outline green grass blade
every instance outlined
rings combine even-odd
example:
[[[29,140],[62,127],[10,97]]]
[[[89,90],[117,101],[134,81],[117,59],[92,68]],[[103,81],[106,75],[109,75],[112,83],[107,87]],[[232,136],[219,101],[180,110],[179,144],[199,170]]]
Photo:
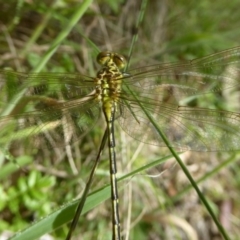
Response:
[[[18,233],[11,238],[13,240],[31,240],[36,239],[42,236],[47,233],[51,232],[56,229],[70,221],[71,221],[75,211],[76,207],[79,202],[79,200],[70,203],[63,206],[59,209],[48,216],[33,224],[26,229]],[[84,204],[83,214],[88,211],[94,208],[101,203],[109,198],[110,198],[110,187],[95,192],[87,198],[85,205]]]
[[[212,218],[216,225],[219,231],[226,240],[230,240],[230,239],[225,230],[218,220],[208,202],[198,187],[197,183],[195,182],[187,168],[185,166],[178,154],[175,152],[174,148],[171,147],[169,142],[165,135],[164,135],[159,127],[152,117],[147,111],[141,103],[140,102],[141,107],[150,121],[153,125],[158,133],[161,137],[165,143],[169,150],[172,154],[180,166],[186,176],[197,193],[200,199],[206,208],[208,212]]]
[[[203,182],[213,176],[219,173],[220,170],[225,168],[231,164],[236,161],[236,155],[234,154],[226,160],[222,162],[210,171],[208,173],[204,174],[204,176],[195,181],[197,185]],[[176,202],[177,201],[189,191],[191,190],[193,186],[190,183],[189,186],[188,186],[181,191],[175,196],[172,197],[172,202]]]
[[[174,158],[175,158],[178,163],[186,176],[197,193],[202,202],[215,223],[220,233],[221,233],[225,240],[229,240],[230,239],[225,230],[218,220],[210,206],[210,205],[198,187],[197,183],[194,180],[177,153],[175,151],[173,147],[172,148],[167,138],[162,132],[158,125],[153,118],[149,112],[145,109],[143,105],[138,99],[135,93],[129,88],[128,89],[138,102],[139,105],[143,111],[146,115],[150,122],[151,122],[155,129],[162,139]]]
[[[51,232],[54,230],[71,221],[75,213],[76,208],[79,203],[79,199],[64,205],[59,209],[49,215],[34,223],[24,230],[15,234],[10,240],[31,240],[36,239],[42,236],[47,233]],[[93,209],[103,202],[110,198],[110,185],[108,185],[95,191],[88,196],[86,201],[81,215]],[[172,157],[171,155],[160,159],[158,159],[123,176],[117,181],[120,182],[136,175],[136,174],[151,168],[160,164]]]
[[[34,72],[40,72],[44,67],[52,56],[56,51],[60,45],[62,41],[66,38],[76,24],[81,18],[88,8],[92,2],[92,0],[84,0],[79,6],[76,10],[72,17],[69,21],[69,23],[59,34],[52,43],[51,45],[45,54],[41,59],[37,66],[33,71]],[[8,104],[6,108],[2,111],[1,115],[8,115],[14,107],[26,92],[26,89],[24,89],[18,93],[15,97],[10,104]]]

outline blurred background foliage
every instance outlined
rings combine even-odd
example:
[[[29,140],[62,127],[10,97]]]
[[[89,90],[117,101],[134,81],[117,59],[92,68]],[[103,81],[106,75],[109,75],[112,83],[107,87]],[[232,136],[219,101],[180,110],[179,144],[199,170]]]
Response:
[[[222,0],[213,2],[208,0],[195,1],[153,0],[149,1],[142,24],[135,30],[135,25],[140,7],[140,1],[108,0],[97,0],[92,3],[81,19],[44,67],[43,72],[79,72],[93,77],[98,68],[95,59],[98,52],[104,50],[112,50],[128,56],[129,47],[134,34],[137,30],[139,35],[134,47],[130,68],[166,62],[183,61],[200,57],[239,45],[240,33],[240,15],[238,11],[240,4],[238,0]],[[9,235],[27,227],[33,222],[49,214],[59,207],[80,195],[86,181],[100,142],[104,123],[102,120],[72,149],[74,164],[69,161],[69,156],[63,148],[51,151],[44,149],[33,150],[30,143],[19,148],[12,147],[0,149],[0,236]],[[194,191],[186,191],[188,184],[181,171],[171,160],[166,163],[139,176],[135,176],[127,182],[120,184],[124,189],[120,194],[122,225],[127,232],[129,224],[126,214],[131,203],[131,239],[222,239]],[[42,1],[12,0],[6,1],[0,0],[1,11],[0,18],[0,69],[8,67],[17,71],[29,72],[36,68],[51,44],[61,31],[67,27],[68,21],[83,1],[75,0]],[[238,155],[225,153],[187,153],[183,158],[195,178],[206,178],[200,186],[232,239],[238,239],[240,219],[239,210],[239,162],[236,161],[228,168],[214,170],[212,178],[206,174],[224,162],[228,163],[238,159]],[[119,175],[132,171],[129,167],[129,159],[141,148],[141,152],[134,163],[132,170],[163,156],[167,151],[150,146],[143,146],[117,129],[119,166]],[[108,201],[82,217],[76,231],[76,239],[111,239],[110,210],[110,202]],[[104,154],[93,185],[94,190],[108,183],[108,156]],[[69,229],[65,226],[48,234],[53,239],[63,239]],[[128,192],[129,182],[133,183],[133,196]],[[150,174],[158,177],[151,179]],[[5,106],[3,101],[0,108]]]

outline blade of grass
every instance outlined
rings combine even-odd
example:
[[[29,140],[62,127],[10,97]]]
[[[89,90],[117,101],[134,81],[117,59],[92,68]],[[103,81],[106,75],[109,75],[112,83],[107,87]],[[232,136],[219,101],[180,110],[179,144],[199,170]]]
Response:
[[[186,176],[197,193],[202,202],[215,223],[219,231],[226,240],[230,240],[230,239],[225,230],[218,220],[208,202],[198,187],[197,183],[195,182],[187,168],[185,166],[181,159],[175,151],[174,148],[171,147],[169,142],[167,138],[165,136],[160,129],[157,124],[152,117],[140,102],[139,104],[140,104],[142,109],[148,118],[155,128],[158,133],[161,137],[168,148],[180,166]]]
[[[39,24],[37,28],[34,31],[32,35],[28,41],[25,45],[21,52],[19,53],[20,57],[24,58],[27,53],[32,45],[32,44],[36,42],[36,41],[42,33],[44,29],[48,23],[52,16],[54,12],[53,10],[58,3],[60,2],[59,0],[55,0],[52,5],[53,6],[49,7],[49,11],[45,14],[42,20]]]
[[[195,181],[196,183],[197,184],[198,184],[205,181],[207,179],[217,174],[221,169],[225,168],[229,165],[235,161],[236,161],[236,156],[234,153],[231,157],[226,160],[222,162],[213,169],[207,173],[202,177]],[[177,201],[184,195],[189,191],[191,190],[193,186],[190,184],[185,188],[175,196],[174,195],[171,199],[172,202],[176,202]]]
[[[54,230],[71,221],[75,213],[75,210],[78,205],[80,200],[78,199],[64,205],[59,209],[52,213],[46,217],[33,224],[24,230],[15,234],[10,240],[20,240],[35,239],[41,237],[41,236]],[[110,198],[110,185],[101,188],[93,192],[87,197],[83,210],[81,214],[82,215],[98,206],[100,204]],[[172,158],[172,154],[163,158],[156,160],[125,175],[119,178],[118,182],[122,182],[122,181],[134,176],[138,173],[145,171],[164,162],[170,158]]]
[[[61,43],[68,35],[72,29],[81,18],[88,8],[92,2],[92,0],[84,0],[79,6],[76,10],[72,17],[69,21],[69,23],[59,34],[52,43],[51,45],[37,66],[34,70],[32,71],[37,73],[40,72],[52,56],[54,54]],[[23,90],[19,92],[7,107],[1,112],[1,116],[10,114],[11,111],[25,93],[27,89],[23,89]]]
[[[230,240],[230,239],[225,230],[218,220],[206,199],[198,187],[196,182],[194,180],[177,153],[176,153],[174,149],[170,144],[167,138],[162,132],[158,125],[153,118],[149,112],[144,108],[143,104],[139,101],[138,100],[138,98],[134,92],[128,87],[128,89],[130,92],[138,102],[138,103],[141,108],[146,115],[149,120],[152,124],[157,132],[164,142],[166,146],[169,150],[180,166],[186,176],[197,193],[202,202],[215,223],[220,233],[221,233],[225,240]]]

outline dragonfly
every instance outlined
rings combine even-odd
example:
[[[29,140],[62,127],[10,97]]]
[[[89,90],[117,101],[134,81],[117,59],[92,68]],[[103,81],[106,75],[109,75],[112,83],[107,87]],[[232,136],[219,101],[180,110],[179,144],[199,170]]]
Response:
[[[116,161],[114,128],[116,120],[125,132],[138,141],[159,146],[166,146],[183,151],[191,150],[196,151],[235,151],[240,149],[240,114],[236,112],[202,107],[195,107],[197,103],[212,97],[219,97],[223,91],[233,92],[240,89],[240,46],[201,58],[181,63],[170,63],[155,65],[124,71],[127,61],[125,57],[120,54],[108,51],[99,53],[96,59],[102,67],[94,77],[79,74],[59,73],[27,73],[5,70],[0,70],[0,83],[1,91],[6,93],[5,102],[10,109],[10,113],[2,114],[0,118],[0,143],[2,147],[7,142],[22,144],[22,139],[29,139],[34,146],[38,148],[43,147],[52,148],[75,143],[94,126],[103,112],[106,128],[101,145],[98,157],[92,171],[68,234],[66,239],[70,239],[82,210],[91,185],[92,178],[96,169],[98,160],[106,142],[108,146],[109,156],[112,210],[112,231],[114,240],[121,240],[121,234],[117,180],[117,166]],[[13,130],[16,134],[9,134],[9,130]]]

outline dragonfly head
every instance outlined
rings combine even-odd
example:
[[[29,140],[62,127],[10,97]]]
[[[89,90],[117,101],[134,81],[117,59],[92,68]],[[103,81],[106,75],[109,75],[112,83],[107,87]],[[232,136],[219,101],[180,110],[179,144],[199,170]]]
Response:
[[[116,53],[110,52],[100,52],[97,57],[97,62],[102,65],[105,66],[107,66],[110,61],[114,62],[119,69],[124,69],[125,65],[126,67],[127,62],[124,56],[121,55]]]

